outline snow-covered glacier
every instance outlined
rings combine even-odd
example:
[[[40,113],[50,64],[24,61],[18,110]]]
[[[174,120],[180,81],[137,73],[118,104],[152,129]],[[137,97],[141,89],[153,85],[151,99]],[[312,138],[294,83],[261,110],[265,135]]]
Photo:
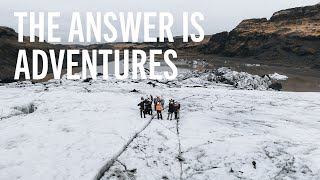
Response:
[[[113,78],[83,81],[64,80],[52,80],[48,82],[32,84],[28,82],[8,84],[0,87],[0,179],[47,180],[84,180],[93,179],[101,168],[117,154],[120,155],[101,179],[254,179],[320,179],[320,93],[285,92],[271,91],[267,88],[270,84],[269,79],[252,76],[250,78],[245,74],[224,75],[224,80],[237,80],[238,86],[221,84],[219,77],[201,73],[189,73],[178,77],[177,81],[126,80],[120,81]],[[159,120],[155,119],[122,151],[127,142],[148,123],[151,117],[141,119],[137,105],[141,97],[151,96],[164,96],[166,103],[172,98],[180,102],[182,108],[179,120]],[[241,89],[257,89],[266,91],[239,90]],[[166,119],[167,110],[162,113]]]

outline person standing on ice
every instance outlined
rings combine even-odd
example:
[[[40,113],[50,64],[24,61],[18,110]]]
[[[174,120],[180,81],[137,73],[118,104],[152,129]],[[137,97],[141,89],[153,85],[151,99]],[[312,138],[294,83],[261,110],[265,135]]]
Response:
[[[160,102],[160,99],[157,95],[157,97],[153,99],[154,107],[155,112],[156,111],[156,107],[158,102]]]
[[[168,115],[167,119],[168,121],[170,116],[170,120],[172,120],[172,116],[174,111],[174,100],[171,99],[169,102]]]
[[[145,108],[145,101],[143,97],[141,97],[141,102],[137,105],[140,106],[140,115],[142,119],[143,117],[144,115],[144,118],[146,118],[145,113],[146,115]]]
[[[146,113],[150,115],[152,115],[152,100],[149,98],[148,98],[145,103],[146,105]]]
[[[174,106],[174,109],[175,119],[179,119],[179,118],[180,104],[177,102],[175,102],[173,106]]]
[[[159,100],[162,106],[163,107],[164,107],[165,101],[162,95],[160,98],[159,96]]]
[[[162,116],[162,109],[163,109],[161,104],[160,103],[159,101],[156,106],[157,116],[158,120],[159,118],[163,119]]]

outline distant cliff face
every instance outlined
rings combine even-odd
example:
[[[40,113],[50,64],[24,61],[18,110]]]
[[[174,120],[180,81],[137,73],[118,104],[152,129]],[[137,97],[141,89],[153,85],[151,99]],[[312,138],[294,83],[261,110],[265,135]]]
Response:
[[[29,68],[33,67],[31,65],[32,59],[30,58],[32,53],[33,48],[34,49],[41,49],[46,51],[47,53],[49,49],[58,49],[61,47],[58,45],[54,45],[46,43],[41,43],[37,42],[31,43],[29,41],[29,37],[24,37],[24,42],[19,44],[18,39],[18,35],[13,29],[6,27],[1,27],[0,25],[0,80],[9,80],[9,81],[13,79],[16,66],[16,62],[19,49],[25,49],[27,53],[29,60],[28,58]],[[41,64],[38,65],[41,67]]]
[[[251,19],[242,21],[237,27],[230,32],[224,32],[213,35],[208,44],[201,50],[206,53],[218,54],[226,56],[251,57],[255,57],[258,59],[271,60],[286,61],[294,63],[304,63],[311,66],[311,67],[320,62],[320,4],[317,5],[290,9],[277,12],[268,21],[266,18],[260,19]]]
[[[305,66],[320,69],[320,4],[317,5],[290,9],[277,12],[268,20],[266,18],[260,19],[251,19],[242,21],[237,27],[230,32],[224,32],[216,34],[212,36],[206,36],[204,41],[200,43],[183,43],[180,37],[176,37],[175,43],[135,43],[96,44],[87,46],[73,45],[55,45],[47,43],[41,43],[37,42],[33,43],[29,43],[29,37],[25,37],[24,43],[18,43],[18,35],[13,29],[6,27],[0,27],[0,80],[9,79],[13,79],[15,70],[17,57],[19,49],[26,49],[27,51],[29,66],[31,69],[31,53],[33,49],[40,49],[48,52],[49,49],[68,49],[72,48],[89,49],[104,49],[102,48],[121,49],[125,48],[134,49],[142,49],[147,50],[152,48],[165,49],[171,48],[187,52],[200,50],[204,54],[216,54],[224,56],[237,57],[252,57],[258,60],[272,61],[279,64],[288,65]],[[80,57],[76,57],[75,61],[80,62]],[[64,62],[63,66],[65,69],[66,65]]]

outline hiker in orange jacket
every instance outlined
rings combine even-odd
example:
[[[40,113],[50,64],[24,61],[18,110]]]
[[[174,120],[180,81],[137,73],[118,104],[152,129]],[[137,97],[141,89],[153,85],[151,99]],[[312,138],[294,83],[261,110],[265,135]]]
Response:
[[[161,104],[158,102],[156,106],[157,116],[158,120],[159,118],[163,119],[162,116],[162,112],[163,108]]]

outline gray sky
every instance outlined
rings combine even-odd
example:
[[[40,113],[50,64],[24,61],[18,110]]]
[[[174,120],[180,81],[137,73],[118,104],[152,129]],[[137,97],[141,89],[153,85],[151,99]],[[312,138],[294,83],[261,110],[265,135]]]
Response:
[[[270,18],[275,11],[300,6],[313,5],[319,2],[319,0],[196,0],[163,0],[159,1],[151,0],[84,0],[29,0],[1,0],[0,15],[0,25],[7,26],[17,29],[17,18],[13,16],[13,12],[18,11],[41,11],[45,12],[50,11],[58,11],[62,13],[60,19],[57,21],[60,25],[60,31],[56,34],[61,34],[63,37],[63,41],[65,41],[69,30],[71,12],[75,11],[84,12],[90,11],[113,12],[124,12],[131,11],[135,12],[139,11],[143,12],[158,11],[156,12],[162,11],[171,12],[174,16],[174,26],[172,30],[174,35],[182,35],[181,20],[182,12],[186,11],[189,12],[201,12],[205,15],[205,20],[202,24],[206,34],[212,34],[223,31],[229,31],[231,30],[244,19],[265,17]]]

